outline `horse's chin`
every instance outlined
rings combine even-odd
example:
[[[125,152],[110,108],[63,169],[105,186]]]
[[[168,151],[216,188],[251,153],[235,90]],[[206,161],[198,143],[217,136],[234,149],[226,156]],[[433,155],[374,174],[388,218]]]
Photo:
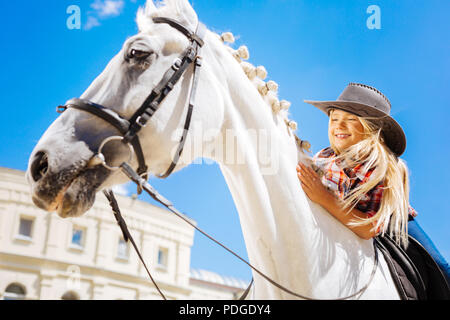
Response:
[[[56,211],[59,216],[63,218],[79,217],[89,210],[93,205],[95,201],[96,195],[104,181],[106,180],[110,172],[102,166],[96,166],[98,167],[91,168],[81,172],[67,188],[58,206]]]
[[[93,185],[83,180],[85,179],[76,178],[70,185],[66,187],[63,191],[62,197],[56,202],[56,206],[54,211],[62,218],[66,218],[79,217],[85,213],[94,205],[97,188]]]
[[[71,178],[61,180],[56,182],[51,187],[48,183],[44,184],[53,190],[45,195],[47,196],[33,196],[34,203],[39,207],[50,212],[56,212],[62,218],[66,218],[79,217],[88,211],[94,205],[96,194],[99,190],[102,184],[109,175],[110,171],[102,166],[97,166],[92,168],[84,168],[80,170],[76,170]],[[42,189],[40,195],[44,194]],[[48,199],[45,201],[42,199]],[[51,179],[56,180],[56,178]]]

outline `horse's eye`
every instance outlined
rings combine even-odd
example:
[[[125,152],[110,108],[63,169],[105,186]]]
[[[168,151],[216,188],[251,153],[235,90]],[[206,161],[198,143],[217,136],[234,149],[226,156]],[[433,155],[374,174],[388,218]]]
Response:
[[[128,59],[132,59],[143,60],[150,56],[152,52],[145,51],[134,49],[132,49],[127,56]]]

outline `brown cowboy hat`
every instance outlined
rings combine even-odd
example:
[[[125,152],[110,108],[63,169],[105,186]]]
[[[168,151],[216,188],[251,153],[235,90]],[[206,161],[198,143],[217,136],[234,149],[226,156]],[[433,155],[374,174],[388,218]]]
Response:
[[[387,98],[382,93],[376,89],[367,85],[355,83],[350,83],[341,94],[336,101],[315,101],[305,100],[304,102],[311,104],[324,112],[328,115],[331,109],[339,109],[356,115],[360,117],[366,117],[371,121],[379,125],[382,129],[382,133],[386,144],[394,154],[398,157],[406,150],[406,138],[402,127],[390,116],[391,104]]]

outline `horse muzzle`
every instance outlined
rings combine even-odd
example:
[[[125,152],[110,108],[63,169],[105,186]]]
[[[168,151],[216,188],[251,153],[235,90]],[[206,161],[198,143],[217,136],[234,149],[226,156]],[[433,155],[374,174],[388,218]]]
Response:
[[[57,212],[59,216],[63,218],[79,216],[88,211],[95,201],[95,195],[102,183],[106,180],[111,172],[102,165],[80,160],[67,167],[57,170],[53,168],[49,161],[50,157],[47,152],[39,151],[31,159],[29,168],[27,172],[27,177],[32,189],[32,200],[37,207],[49,212]]]

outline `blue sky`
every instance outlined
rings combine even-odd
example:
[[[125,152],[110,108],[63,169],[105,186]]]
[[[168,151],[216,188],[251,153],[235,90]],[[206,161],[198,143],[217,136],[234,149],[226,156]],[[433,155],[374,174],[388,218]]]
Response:
[[[349,82],[361,82],[378,88],[391,100],[393,117],[403,126],[407,137],[407,149],[403,157],[411,171],[411,204],[419,213],[418,221],[449,261],[450,257],[450,212],[448,205],[450,173],[448,169],[450,128],[449,91],[450,51],[448,14],[450,2],[446,0],[369,0],[281,0],[249,1],[193,0],[194,7],[202,21],[211,29],[218,32],[231,31],[238,37],[236,44],[249,46],[251,64],[266,66],[270,78],[279,84],[280,98],[292,101],[291,118],[297,121],[299,136],[310,141],[314,152],[328,146],[326,116],[302,100],[307,99],[327,100],[336,98]],[[134,20],[138,6],[145,4],[142,0],[110,0],[109,7],[101,0],[49,0],[45,1],[1,1],[0,12],[3,27],[0,32],[3,49],[0,54],[3,64],[0,80],[3,127],[0,133],[0,166],[25,170],[29,155],[42,133],[57,116],[54,108],[70,98],[80,96],[121,47],[126,38],[138,32]],[[152,183],[181,210],[197,221],[198,225],[245,256],[245,248],[235,207],[218,166],[204,164],[191,166],[163,181],[152,179]],[[191,262],[192,268],[202,268],[245,279],[251,278],[248,267],[200,235],[196,233]],[[81,10],[81,30],[69,30],[66,25],[69,5],[78,5]],[[377,5],[381,11],[381,29],[369,30],[365,24],[370,15],[366,11],[370,5]]]

